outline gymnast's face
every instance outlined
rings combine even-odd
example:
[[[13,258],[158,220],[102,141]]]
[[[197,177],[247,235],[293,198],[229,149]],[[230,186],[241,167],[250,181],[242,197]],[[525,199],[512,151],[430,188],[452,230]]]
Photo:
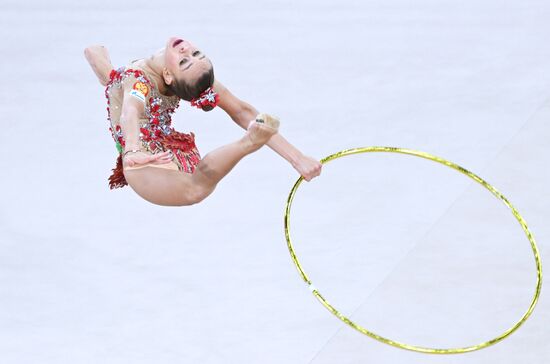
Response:
[[[212,65],[209,59],[198,49],[192,44],[189,41],[174,37],[171,37],[166,44],[165,53],[165,69],[163,75],[166,84],[170,85],[174,79],[186,81],[188,83],[193,83],[205,72],[211,69]]]

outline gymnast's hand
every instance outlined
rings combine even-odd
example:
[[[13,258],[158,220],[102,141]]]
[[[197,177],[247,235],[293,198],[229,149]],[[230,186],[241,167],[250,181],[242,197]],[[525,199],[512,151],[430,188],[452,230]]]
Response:
[[[293,165],[293,166],[300,174],[304,179],[308,182],[315,177],[320,175],[322,167],[321,163],[315,159],[308,156],[301,155],[298,159]]]
[[[154,154],[149,154],[141,151],[139,152],[134,152],[126,154],[123,158],[124,165],[131,167],[148,164],[163,164],[170,163],[172,159],[172,154],[170,150],[165,152]]]

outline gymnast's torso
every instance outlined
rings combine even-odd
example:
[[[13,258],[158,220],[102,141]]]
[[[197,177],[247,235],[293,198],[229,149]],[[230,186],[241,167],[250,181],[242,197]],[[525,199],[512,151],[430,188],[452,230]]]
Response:
[[[109,128],[117,149],[118,155],[117,163],[109,179],[110,189],[117,188],[127,185],[123,172],[122,157],[125,146],[125,141],[120,123],[124,93],[125,86],[132,86],[131,94],[141,100],[144,104],[144,113],[139,119],[139,142],[140,150],[152,154],[171,151],[173,155],[172,162],[154,167],[172,169],[188,173],[193,173],[201,158],[195,143],[195,136],[192,132],[188,134],[177,132],[171,125],[171,117],[174,111],[178,108],[180,99],[176,96],[167,96],[160,93],[154,78],[149,75],[145,69],[141,67],[139,60],[111,72],[110,80],[105,90],[105,94],[108,104],[108,119],[110,123]],[[141,166],[138,167],[124,167],[124,170],[145,167]]]

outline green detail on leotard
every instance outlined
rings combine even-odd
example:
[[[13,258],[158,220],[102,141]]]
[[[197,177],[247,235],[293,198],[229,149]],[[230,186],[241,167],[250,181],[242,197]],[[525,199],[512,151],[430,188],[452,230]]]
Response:
[[[116,149],[118,150],[119,154],[123,152],[123,149],[120,143],[117,141],[115,145],[116,145]]]

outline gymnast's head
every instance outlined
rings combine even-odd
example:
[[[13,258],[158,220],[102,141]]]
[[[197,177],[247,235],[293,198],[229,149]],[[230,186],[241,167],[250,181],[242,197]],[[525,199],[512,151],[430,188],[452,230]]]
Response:
[[[165,53],[165,67],[163,71],[163,75],[164,81],[169,89],[175,94],[182,99],[188,101],[199,98],[204,91],[213,86],[214,80],[214,75],[213,66],[210,60],[205,56],[201,50],[197,48],[189,41],[174,37],[171,37],[166,44]],[[214,107],[210,105],[205,105],[200,108],[205,111],[211,110]]]

